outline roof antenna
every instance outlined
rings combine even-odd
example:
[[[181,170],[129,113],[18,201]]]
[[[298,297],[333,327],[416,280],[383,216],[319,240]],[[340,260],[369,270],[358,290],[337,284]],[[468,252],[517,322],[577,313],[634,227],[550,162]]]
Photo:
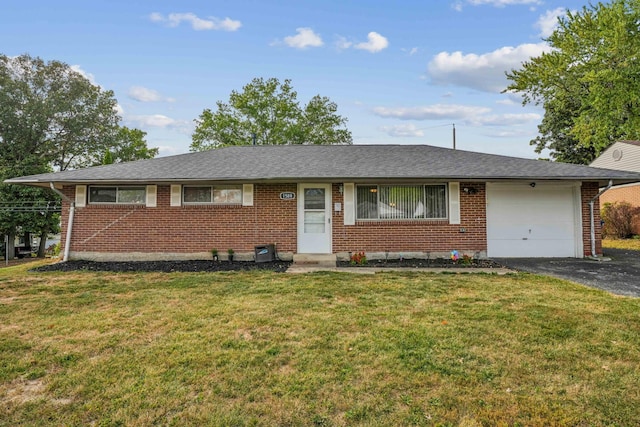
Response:
[[[453,145],[453,150],[456,150],[456,136],[455,123],[453,123],[452,126]]]

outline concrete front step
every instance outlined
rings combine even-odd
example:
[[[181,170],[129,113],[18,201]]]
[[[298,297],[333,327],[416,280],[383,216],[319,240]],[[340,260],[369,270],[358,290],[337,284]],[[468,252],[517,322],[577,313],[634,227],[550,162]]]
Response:
[[[337,254],[310,254],[304,253],[302,254],[293,254],[293,266],[319,267],[336,267],[337,263]]]

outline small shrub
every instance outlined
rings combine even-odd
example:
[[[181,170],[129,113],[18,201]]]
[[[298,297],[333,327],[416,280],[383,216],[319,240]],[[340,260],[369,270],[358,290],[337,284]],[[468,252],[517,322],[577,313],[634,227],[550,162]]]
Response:
[[[473,257],[465,254],[462,258],[461,260],[463,265],[471,265],[473,262]]]
[[[626,202],[617,202],[613,203],[606,203],[601,210],[601,216],[604,222],[602,232],[604,237],[625,239],[630,237],[633,235],[632,228],[632,221],[634,216],[638,213],[640,209],[634,207],[630,204]]]
[[[350,259],[350,263],[352,264],[363,265],[367,263],[367,259],[366,255],[364,251],[360,251],[362,252],[357,252],[351,255]]]
[[[52,257],[56,257],[60,255],[61,249],[61,245],[62,244],[58,243],[57,244],[53,244],[46,248],[46,254]]]

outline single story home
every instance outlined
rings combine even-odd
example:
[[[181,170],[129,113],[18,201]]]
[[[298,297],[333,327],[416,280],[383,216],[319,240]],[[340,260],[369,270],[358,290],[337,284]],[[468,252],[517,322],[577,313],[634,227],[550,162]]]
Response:
[[[234,146],[213,150],[68,171],[13,178],[6,183],[51,187],[63,196],[62,228],[65,259],[130,260],[208,259],[214,247],[223,255],[232,248],[238,259],[253,259],[256,246],[274,244],[281,259],[290,259],[296,254],[332,254],[346,260],[349,253],[364,251],[369,258],[400,257],[448,257],[452,250],[475,257],[581,257],[601,254],[598,195],[602,186],[640,181],[640,173],[493,155],[422,145],[289,145],[285,146]]]
[[[604,151],[592,162],[590,166],[595,167],[622,170],[640,173],[640,141],[617,141]],[[626,202],[635,207],[640,208],[640,183],[634,183],[618,185],[613,187],[601,196],[600,202],[602,207],[606,203]],[[640,213],[633,217],[632,228],[634,234],[640,234]]]

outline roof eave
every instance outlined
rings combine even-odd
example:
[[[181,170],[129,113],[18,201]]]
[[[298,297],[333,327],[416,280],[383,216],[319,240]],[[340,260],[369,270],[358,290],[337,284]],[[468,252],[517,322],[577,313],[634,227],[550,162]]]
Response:
[[[399,182],[432,181],[444,182],[455,181],[529,181],[533,180],[544,181],[596,181],[601,185],[606,185],[611,180],[616,185],[635,183],[640,182],[640,178],[602,176],[598,177],[588,176],[461,176],[440,176],[372,177],[357,177],[353,176],[333,177],[279,177],[257,178],[221,177],[213,178],[192,178],[188,179],[182,178],[171,179],[161,178],[135,179],[119,179],[89,180],[84,179],[48,180],[8,179],[5,183],[49,188],[51,181],[57,186],[66,185],[146,185],[151,184],[168,185],[178,183],[206,183],[210,182],[243,183],[286,183],[309,182],[337,183],[348,182],[364,183],[383,182]]]

